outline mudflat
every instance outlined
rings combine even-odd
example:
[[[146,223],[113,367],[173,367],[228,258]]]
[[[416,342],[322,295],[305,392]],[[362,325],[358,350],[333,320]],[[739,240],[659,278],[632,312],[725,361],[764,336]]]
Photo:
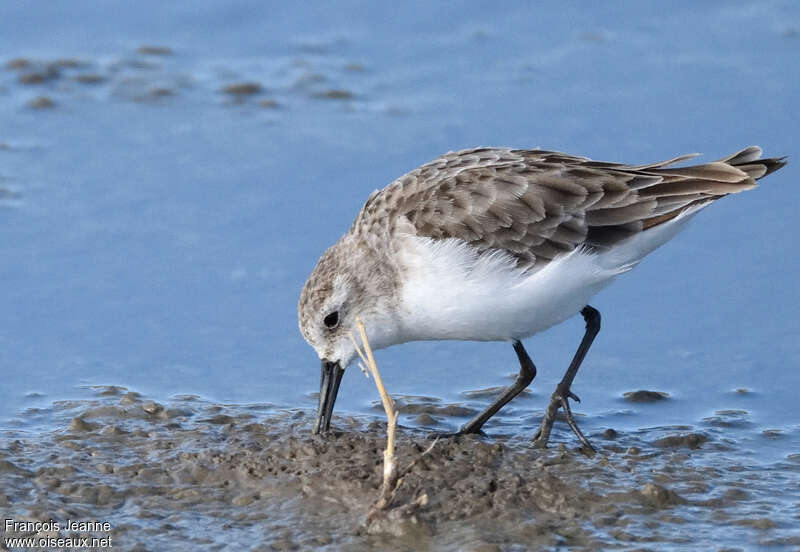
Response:
[[[51,408],[30,409],[25,415],[55,424],[49,432],[6,431],[0,445],[0,507],[15,521],[109,522],[110,532],[49,531],[45,536],[71,538],[113,536],[113,547],[128,550],[237,547],[262,550],[342,549],[347,550],[519,550],[532,547],[582,549],[661,549],[665,545],[692,547],[715,543],[718,549],[741,549],[741,544],[790,549],[800,545],[797,510],[787,507],[797,498],[800,458],[791,457],[766,467],[742,462],[735,443],[717,435],[684,427],[653,428],[627,433],[611,429],[589,436],[600,451],[590,457],[574,447],[569,432],[557,433],[549,450],[535,449],[524,435],[440,439],[422,458],[431,441],[422,429],[399,428],[397,457],[400,466],[413,465],[402,479],[396,499],[398,506],[426,494],[426,504],[410,515],[392,515],[370,528],[364,525],[365,515],[379,494],[386,425],[376,417],[336,417],[333,431],[323,436],[311,435],[312,411],[276,409],[268,405],[217,405],[194,396],[178,396],[163,405],[117,386],[96,387],[96,399],[55,402]],[[26,535],[11,529],[4,537]]]

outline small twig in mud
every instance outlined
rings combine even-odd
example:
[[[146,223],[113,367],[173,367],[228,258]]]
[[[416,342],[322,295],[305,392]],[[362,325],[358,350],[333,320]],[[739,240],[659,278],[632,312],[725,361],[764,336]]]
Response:
[[[385,388],[368,341],[364,324],[357,319],[363,350],[359,347],[351,332],[350,337],[361,359],[373,377],[388,419],[387,432],[387,444],[384,455],[383,481],[379,498],[370,510],[367,516],[367,525],[371,524],[379,516],[389,510],[402,478],[420,459],[431,451],[437,442],[435,441],[419,457],[403,470],[398,470],[394,456],[396,432],[399,414],[393,400]],[[422,494],[409,504],[395,507],[401,513],[409,515],[418,508],[427,504],[428,498],[426,494]]]

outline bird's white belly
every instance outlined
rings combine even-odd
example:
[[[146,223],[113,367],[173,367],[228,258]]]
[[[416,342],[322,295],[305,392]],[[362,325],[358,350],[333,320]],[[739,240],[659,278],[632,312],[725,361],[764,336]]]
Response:
[[[535,272],[518,269],[512,256],[497,251],[478,255],[473,248],[462,241],[453,239],[435,241],[414,237],[415,247],[403,253],[407,279],[401,290],[402,341],[441,339],[492,341],[521,339],[559,323],[580,311],[594,294],[604,287],[620,271],[601,268],[597,263],[597,256],[577,250],[557,259]]]
[[[610,283],[617,275],[630,269],[647,254],[674,236],[700,207],[666,223],[642,233],[607,252],[597,254],[578,249],[555,259],[539,270],[527,271],[517,268],[511,255],[497,250],[480,254],[466,242],[456,239],[436,240],[411,236],[404,238],[398,254],[404,280],[400,293],[399,334],[396,342],[445,339],[485,341],[504,341],[524,338],[557,324],[579,312],[593,296]]]

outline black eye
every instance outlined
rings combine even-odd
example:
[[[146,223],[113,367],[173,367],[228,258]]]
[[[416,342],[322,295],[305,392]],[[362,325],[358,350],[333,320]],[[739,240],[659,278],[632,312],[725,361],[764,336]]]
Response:
[[[326,316],[323,321],[326,327],[330,329],[334,328],[338,325],[339,319],[339,315],[338,311],[334,311]]]

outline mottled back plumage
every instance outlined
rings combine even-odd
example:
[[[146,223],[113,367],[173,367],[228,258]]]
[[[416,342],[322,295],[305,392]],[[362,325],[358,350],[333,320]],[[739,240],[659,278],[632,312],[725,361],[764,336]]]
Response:
[[[343,371],[357,356],[352,334],[364,327],[373,349],[419,340],[511,341],[521,366],[516,380],[490,405],[463,426],[459,433],[478,433],[485,422],[531,382],[537,371],[521,341],[580,313],[586,322],[585,333],[569,367],[551,398],[535,443],[546,445],[557,411],[562,408],[570,426],[587,449],[594,450],[577,426],[569,407],[572,382],[600,327],[600,312],[589,304],[596,294],[678,233],[699,210],[720,197],[755,187],[755,181],[785,165],[782,158],[760,159],[761,149],[754,145],[716,162],[680,167],[674,166],[695,156],[689,155],[650,165],[606,163],[550,151],[483,148],[448,153],[408,173],[369,197],[349,231],[324,253],[302,291],[298,309],[300,330],[321,359],[320,398],[314,433],[328,430]]]
[[[483,251],[492,249],[503,250],[514,256],[519,266],[539,268],[557,256],[583,246],[596,250],[603,250],[642,231],[674,218],[689,207],[754,187],[755,181],[785,165],[783,158],[760,159],[761,148],[752,146],[719,161],[683,167],[672,166],[696,156],[687,155],[657,163],[639,166],[602,162],[552,151],[496,148],[480,148],[448,153],[404,175],[382,190],[370,196],[351,228],[351,234],[358,236],[384,236],[404,231],[435,239],[458,238]]]

